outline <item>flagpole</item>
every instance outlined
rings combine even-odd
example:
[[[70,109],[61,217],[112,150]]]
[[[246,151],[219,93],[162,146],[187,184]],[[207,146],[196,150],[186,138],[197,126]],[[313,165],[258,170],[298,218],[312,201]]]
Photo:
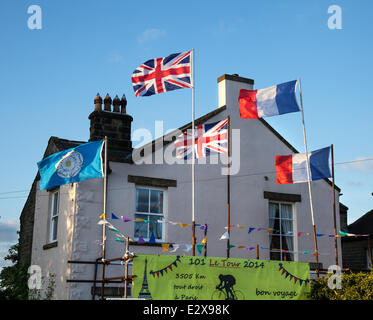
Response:
[[[228,114],[227,129],[227,230],[228,234],[227,245],[227,258],[231,257],[230,256],[230,162],[229,164],[230,158],[230,117]]]
[[[107,140],[107,136],[105,136],[104,141],[105,146],[104,157],[104,192],[103,197],[104,195],[103,202],[103,216],[105,220],[106,218],[107,196],[107,145],[108,141]],[[102,228],[102,263],[103,261],[102,268],[102,279],[101,296],[102,301],[104,298],[104,287],[105,267],[105,252],[106,232],[106,225],[107,224],[103,223]]]
[[[308,153],[305,126],[304,115],[303,106],[302,95],[301,82],[300,78],[298,78],[299,88],[300,102],[301,106],[302,122],[303,133],[306,157],[307,172],[308,182],[308,186],[310,205],[311,214],[313,229],[314,241],[315,251],[314,256],[315,254],[316,264],[317,264],[316,268],[317,276],[318,274],[318,262],[319,264],[318,255],[318,251],[317,238],[315,222],[314,215],[311,186],[310,175],[310,169]]]
[[[337,235],[336,216],[336,206],[335,189],[335,185],[334,166],[334,151],[333,144],[331,144],[331,151],[332,171],[332,190],[333,210],[334,230],[334,236],[335,256],[335,262],[337,266],[339,265],[338,260],[338,252]]]
[[[195,234],[195,140],[194,142],[195,136],[195,125],[194,121],[195,117],[195,88],[194,65],[194,49],[191,50],[192,54],[192,62],[191,66],[192,78],[192,140],[193,138],[192,147],[192,255],[195,256],[196,239]]]

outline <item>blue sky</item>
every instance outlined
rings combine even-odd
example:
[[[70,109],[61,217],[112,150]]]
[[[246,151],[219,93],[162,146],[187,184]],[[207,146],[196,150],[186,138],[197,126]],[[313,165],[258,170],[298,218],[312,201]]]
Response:
[[[89,140],[89,115],[93,110],[93,99],[98,91],[103,97],[107,92],[112,96],[126,94],[128,102],[127,112],[134,117],[133,130],[144,128],[154,130],[154,120],[164,120],[164,130],[179,127],[191,120],[191,89],[181,90],[146,98],[135,98],[130,78],[135,68],[150,58],[161,57],[195,48],[196,118],[216,108],[218,103],[216,79],[223,74],[237,73],[241,76],[254,79],[256,88],[263,88],[300,77],[302,81],[303,97],[309,151],[334,143],[336,183],[342,190],[341,202],[349,207],[349,223],[373,208],[373,161],[367,160],[373,158],[371,121],[373,114],[371,95],[372,89],[372,30],[371,15],[373,3],[367,0],[353,1],[322,0],[314,1],[277,0],[249,1],[190,1],[186,2],[164,1],[81,1],[6,1],[1,2],[0,19],[0,66],[1,118],[0,135],[2,178],[0,182],[0,230],[15,229],[29,189],[37,172],[36,163],[41,159],[50,136],[76,140]],[[300,151],[304,151],[300,113],[267,119],[269,123]],[[39,5],[42,10],[42,30],[31,30],[26,26],[29,15],[26,11],[30,5]],[[328,29],[328,8],[332,5],[339,5],[342,10],[342,30]],[[0,252],[7,244],[16,242],[17,237],[10,236],[6,239],[0,238]]]

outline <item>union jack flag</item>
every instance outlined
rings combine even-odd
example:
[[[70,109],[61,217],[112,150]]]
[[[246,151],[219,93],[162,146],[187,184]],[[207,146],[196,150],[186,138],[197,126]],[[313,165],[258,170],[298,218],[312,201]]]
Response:
[[[132,75],[132,83],[136,97],[141,96],[148,96],[168,91],[179,89],[192,87],[191,80],[191,57],[192,51],[172,54],[166,57],[153,59],[147,61],[137,68],[135,70]]]
[[[196,158],[202,158],[208,156],[212,150],[219,153],[227,153],[228,131],[227,132],[228,124],[228,118],[219,122],[201,125],[195,128],[194,133],[194,140],[192,135],[191,130],[184,132],[174,141],[174,145],[176,150],[176,157],[180,159],[188,159],[192,157],[192,148],[196,149],[194,152]]]

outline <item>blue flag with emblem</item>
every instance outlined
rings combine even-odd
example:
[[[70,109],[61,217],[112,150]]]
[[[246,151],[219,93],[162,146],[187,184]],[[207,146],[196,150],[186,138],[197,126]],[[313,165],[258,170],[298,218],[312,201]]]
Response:
[[[53,154],[50,156],[37,163],[41,177],[40,184],[40,190],[49,189],[56,186],[83,181],[83,180],[95,178],[103,178],[103,167],[101,154],[104,141],[102,140],[86,143],[74,148],[69,149]]]

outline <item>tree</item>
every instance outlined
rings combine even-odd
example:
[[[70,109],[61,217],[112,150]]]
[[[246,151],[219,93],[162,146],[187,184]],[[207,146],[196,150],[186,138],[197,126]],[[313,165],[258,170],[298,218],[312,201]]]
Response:
[[[18,253],[19,245],[18,243],[10,247],[8,251],[8,255],[3,259],[7,261],[11,261],[13,265],[6,267],[4,267],[0,273],[0,300],[24,300],[28,299],[28,287],[27,283],[28,279],[28,265],[26,264],[20,265],[18,259]]]

